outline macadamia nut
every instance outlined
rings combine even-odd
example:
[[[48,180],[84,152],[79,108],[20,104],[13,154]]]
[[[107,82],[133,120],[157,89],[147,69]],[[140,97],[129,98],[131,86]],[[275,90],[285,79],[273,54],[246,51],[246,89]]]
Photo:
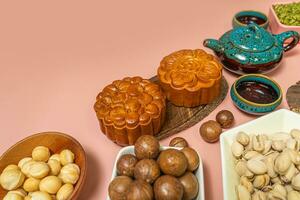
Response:
[[[25,177],[23,173],[19,170],[15,169],[9,169],[11,170],[6,170],[1,174],[0,179],[0,183],[3,188],[7,190],[12,190],[16,189],[23,184]]]
[[[73,163],[74,161],[74,156],[73,152],[67,149],[66,149],[62,151],[61,150],[60,157],[60,161],[62,165],[66,165],[70,163]]]
[[[62,167],[61,171],[59,175],[59,178],[65,183],[75,184],[78,181],[80,172],[80,167],[79,169],[78,165],[71,163],[73,164],[68,164],[63,167]]]
[[[40,192],[41,191],[46,192],[50,194],[56,194],[62,185],[62,180],[55,176],[48,176],[41,180],[41,181],[39,185]]]
[[[28,192],[34,192],[39,190],[39,188],[40,180],[35,178],[29,177],[31,178],[26,179],[23,185],[24,190]]]
[[[52,159],[48,161],[48,164],[50,168],[50,174],[53,175],[57,176],[59,173],[61,169],[61,165],[59,161]]]
[[[38,161],[40,161],[47,162],[50,156],[50,152],[48,148],[44,146],[38,146],[34,148],[32,152],[32,156],[33,160]]]
[[[33,160],[31,157],[26,157],[22,159],[21,159],[18,164],[18,166],[21,170],[24,165],[26,163]]]
[[[50,156],[49,160],[58,160],[56,161],[60,162],[60,154],[54,154]]]
[[[34,178],[41,179],[48,175],[48,174],[50,170],[49,166],[46,163],[42,162],[37,162],[33,161],[35,162],[30,162],[30,164],[28,170],[28,174],[29,176]],[[24,167],[28,164],[26,163]]]
[[[36,191],[38,192],[34,192],[30,194],[31,198],[31,200],[52,200],[52,198],[48,193],[40,191]]]
[[[17,194],[13,193],[7,193],[5,197],[4,196],[3,200],[23,200],[23,197]]]
[[[21,169],[16,165],[12,164],[10,165],[7,166],[7,168],[6,166],[2,172],[12,169],[19,170]]]
[[[74,188],[72,184],[64,184],[59,190],[56,195],[56,199],[59,200],[66,200],[70,197],[74,190]]]
[[[11,193],[16,194],[22,197],[24,197],[28,194],[27,193],[25,190],[21,189],[17,189],[17,190],[10,191],[7,193]]]

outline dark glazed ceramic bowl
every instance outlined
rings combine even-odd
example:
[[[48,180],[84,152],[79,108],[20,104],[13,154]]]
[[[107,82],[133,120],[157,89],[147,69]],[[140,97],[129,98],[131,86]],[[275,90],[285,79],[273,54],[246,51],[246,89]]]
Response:
[[[277,108],[281,104],[282,98],[282,91],[279,85],[275,81],[264,75],[254,74],[249,74],[240,77],[234,83],[231,88],[230,94],[233,102],[240,110],[250,114],[257,115],[263,115],[267,113],[271,112]]]
[[[246,11],[241,11],[234,15],[232,22],[233,27],[246,26],[249,24],[254,23],[258,24],[261,27],[267,29],[269,25],[269,21],[267,16],[263,13],[258,11],[250,10],[244,10]]]

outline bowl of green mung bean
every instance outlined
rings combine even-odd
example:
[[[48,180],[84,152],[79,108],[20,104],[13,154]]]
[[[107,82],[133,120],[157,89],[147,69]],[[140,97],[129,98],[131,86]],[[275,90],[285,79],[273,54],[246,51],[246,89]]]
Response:
[[[269,13],[270,29],[273,34],[277,34],[282,32],[291,30],[296,31],[300,34],[300,1],[292,1],[290,2],[285,2],[281,3],[279,2],[275,4],[271,5]]]

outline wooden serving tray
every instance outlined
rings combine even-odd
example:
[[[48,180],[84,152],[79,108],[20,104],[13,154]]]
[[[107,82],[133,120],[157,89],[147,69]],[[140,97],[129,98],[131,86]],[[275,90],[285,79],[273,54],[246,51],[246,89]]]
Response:
[[[221,93],[217,99],[215,99],[212,103],[192,108],[178,107],[172,104],[171,102],[167,101],[166,118],[165,122],[161,130],[156,136],[158,139],[162,139],[170,136],[187,129],[191,127],[206,117],[210,113],[220,105],[221,103],[225,98],[227,94],[228,90],[228,84],[224,76],[222,77],[221,92]],[[159,84],[157,77],[156,76],[149,79],[152,81],[158,84]]]

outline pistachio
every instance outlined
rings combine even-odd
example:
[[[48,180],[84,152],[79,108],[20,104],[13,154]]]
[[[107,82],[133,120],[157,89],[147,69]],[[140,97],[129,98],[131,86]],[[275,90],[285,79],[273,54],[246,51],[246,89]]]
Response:
[[[250,151],[246,151],[243,155],[243,158],[247,160],[249,160],[255,157],[260,156],[264,156],[262,154],[257,152],[258,151],[252,151],[254,150]]]
[[[252,141],[253,135],[251,135],[253,134],[249,135],[249,143],[248,143],[246,147],[245,145],[245,150],[249,151],[253,150],[253,139]]]
[[[272,152],[274,153],[268,155],[268,156],[265,157],[264,161],[267,167],[267,174],[272,178],[274,178],[278,176],[274,169],[274,163],[275,159],[278,155],[280,153],[276,152]]]
[[[298,139],[289,139],[286,144],[287,148],[297,151],[299,151],[300,149],[300,140]]]
[[[296,175],[296,176],[292,178],[291,186],[296,190],[300,190],[300,174]]]
[[[269,184],[270,180],[270,177],[268,175],[264,174],[265,175],[259,175],[255,176],[254,180],[253,181],[253,186],[257,189],[261,189]]]
[[[283,181],[278,177],[274,177],[276,178],[272,178],[271,181],[274,185],[275,184],[278,183],[283,184]]]
[[[261,153],[265,155],[266,154],[271,150],[272,146],[272,141],[270,140],[266,140],[264,143],[264,151]]]
[[[293,129],[290,131],[290,135],[295,139],[296,139],[300,140],[300,130],[298,129]]]
[[[252,159],[247,161],[247,168],[252,172],[257,175],[265,174],[267,171],[267,167],[263,161],[255,159]]]
[[[239,176],[241,176],[245,175],[248,169],[247,170],[246,162],[241,160],[239,161],[238,162],[235,167],[235,170]]]
[[[286,197],[282,195],[282,194],[277,191],[271,190],[268,194],[268,199],[273,200],[286,200]]]
[[[259,191],[255,191],[255,192],[252,196],[252,200],[267,200],[267,196],[264,192],[257,190]]]
[[[297,191],[293,190],[289,192],[288,193],[287,200],[299,200],[300,198],[300,193]]]
[[[296,165],[299,165],[300,163],[300,155],[298,151],[291,149],[286,149],[286,150],[288,153],[292,162]]]
[[[239,132],[236,137],[237,142],[238,142],[244,146],[247,146],[249,143],[250,139],[248,135],[244,132]]]
[[[286,145],[285,141],[281,140],[275,140],[273,141],[272,142],[272,148],[275,150],[280,152],[284,150],[282,149],[285,149]]]
[[[251,193],[255,192],[254,191],[254,188],[251,182],[247,177],[243,176],[240,178],[240,184],[244,186],[244,188],[245,186],[247,190]]]
[[[275,191],[279,193],[283,196],[286,197],[287,196],[287,192],[286,188],[282,185],[278,183],[276,184],[274,184],[273,187],[273,191]]]
[[[263,152],[264,150],[264,137],[261,135],[253,135],[252,139],[253,141],[253,149],[258,152]]]
[[[239,186],[236,186],[236,190],[237,198],[239,200],[251,200],[251,195],[250,193],[245,186],[241,185],[237,185]]]
[[[290,166],[292,162],[291,161],[290,157],[287,152],[282,152],[282,153],[278,155],[278,156],[275,160],[274,168],[277,173],[281,175],[284,175]]]
[[[231,147],[232,153],[236,158],[242,157],[240,156],[243,154],[244,148],[241,144],[235,141],[234,141]]]
[[[294,177],[297,172],[297,170],[294,164],[291,164],[285,175],[283,175],[281,176],[281,180],[286,183],[290,183],[291,182],[293,177]]]

